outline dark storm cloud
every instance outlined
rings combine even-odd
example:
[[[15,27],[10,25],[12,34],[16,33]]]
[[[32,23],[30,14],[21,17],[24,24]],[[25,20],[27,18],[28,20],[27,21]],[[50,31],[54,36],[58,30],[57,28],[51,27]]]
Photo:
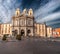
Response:
[[[54,12],[60,12],[60,5],[58,8],[53,11]]]
[[[22,0],[22,4],[21,4],[23,9],[26,8],[31,8],[35,10],[37,9],[41,6],[45,5],[49,0],[44,1],[46,0]]]
[[[48,25],[49,25],[53,27],[59,27],[60,27],[59,25],[60,21],[59,23],[60,19],[60,0],[56,1],[58,0],[22,0],[21,4],[22,8],[22,9],[27,8],[27,9],[32,8],[34,11],[35,20],[40,23],[43,22],[41,23],[46,22],[47,24]],[[53,26],[53,25],[54,25],[55,26]]]
[[[41,22],[43,23],[44,22],[48,23],[46,24],[49,25],[53,27],[59,27],[60,27],[59,23],[60,24],[59,20],[60,22],[60,0],[0,0],[0,21],[1,23],[4,22],[2,23],[11,21],[11,18],[12,16],[15,12],[16,8],[20,8],[22,10],[25,8],[30,9],[28,8],[32,8],[34,12],[34,15],[36,22],[42,23]],[[53,26],[53,25],[54,25],[55,26]]]

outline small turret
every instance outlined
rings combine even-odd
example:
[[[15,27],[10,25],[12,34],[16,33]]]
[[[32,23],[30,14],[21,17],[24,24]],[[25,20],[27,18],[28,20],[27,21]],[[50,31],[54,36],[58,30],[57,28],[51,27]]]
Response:
[[[26,7],[23,11],[23,13],[24,15],[28,13],[27,12]]]
[[[33,10],[30,8],[28,12],[29,17],[30,16],[33,16]]]
[[[15,16],[19,16],[20,14],[20,9],[18,7],[15,12]]]

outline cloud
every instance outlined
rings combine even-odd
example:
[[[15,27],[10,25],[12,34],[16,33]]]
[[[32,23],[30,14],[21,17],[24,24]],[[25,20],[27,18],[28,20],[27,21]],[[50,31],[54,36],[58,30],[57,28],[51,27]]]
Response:
[[[55,12],[57,13],[53,13],[37,21],[40,22],[46,22],[58,19],[59,17],[60,19],[60,12]]]
[[[6,23],[11,21],[12,16],[14,13],[16,8],[20,6],[20,3],[17,3],[17,0],[0,0],[0,20],[2,23]]]
[[[35,14],[36,19],[39,20],[41,18],[43,18],[49,15],[50,14],[59,7],[60,7],[60,0],[56,1],[58,0],[50,0],[48,3],[43,6],[42,6],[38,9],[36,10],[34,16]]]
[[[48,25],[52,25],[60,23],[60,21],[54,21],[52,22],[46,24]]]
[[[21,8],[23,9],[24,8],[30,9],[28,8],[33,8],[34,12],[34,16],[37,22],[43,23],[41,22],[47,22],[48,26],[50,23],[50,25],[58,23],[57,24],[60,22],[55,22],[54,20],[57,19],[59,19],[60,17],[60,12],[56,12],[55,10],[57,10],[59,8],[60,10],[59,6],[60,8],[60,0],[0,0],[0,23],[6,23],[11,21],[11,19],[15,12],[16,8],[20,7],[18,8],[22,9]],[[54,22],[50,22],[48,21],[52,21],[53,19]]]

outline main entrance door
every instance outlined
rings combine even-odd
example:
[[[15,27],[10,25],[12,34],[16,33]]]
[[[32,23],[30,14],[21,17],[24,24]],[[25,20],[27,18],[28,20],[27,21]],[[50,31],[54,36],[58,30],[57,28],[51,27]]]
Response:
[[[23,29],[21,31],[21,36],[24,36],[25,33]]]
[[[27,30],[27,36],[30,36],[31,31],[29,30]]]

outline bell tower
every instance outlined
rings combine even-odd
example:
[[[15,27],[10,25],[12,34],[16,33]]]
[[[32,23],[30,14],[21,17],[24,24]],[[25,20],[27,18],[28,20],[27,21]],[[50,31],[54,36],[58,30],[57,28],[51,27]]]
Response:
[[[30,16],[33,16],[33,10],[30,8],[28,12],[29,17]]]
[[[28,15],[26,21],[27,33],[27,35],[34,36],[34,21],[33,10],[30,8],[28,12]]]
[[[12,18],[12,33],[14,36],[18,34],[19,34],[19,20],[20,14],[21,16],[20,9],[18,7],[15,12],[15,14]]]
[[[15,12],[15,16],[19,16],[20,14],[20,9],[18,7]]]

